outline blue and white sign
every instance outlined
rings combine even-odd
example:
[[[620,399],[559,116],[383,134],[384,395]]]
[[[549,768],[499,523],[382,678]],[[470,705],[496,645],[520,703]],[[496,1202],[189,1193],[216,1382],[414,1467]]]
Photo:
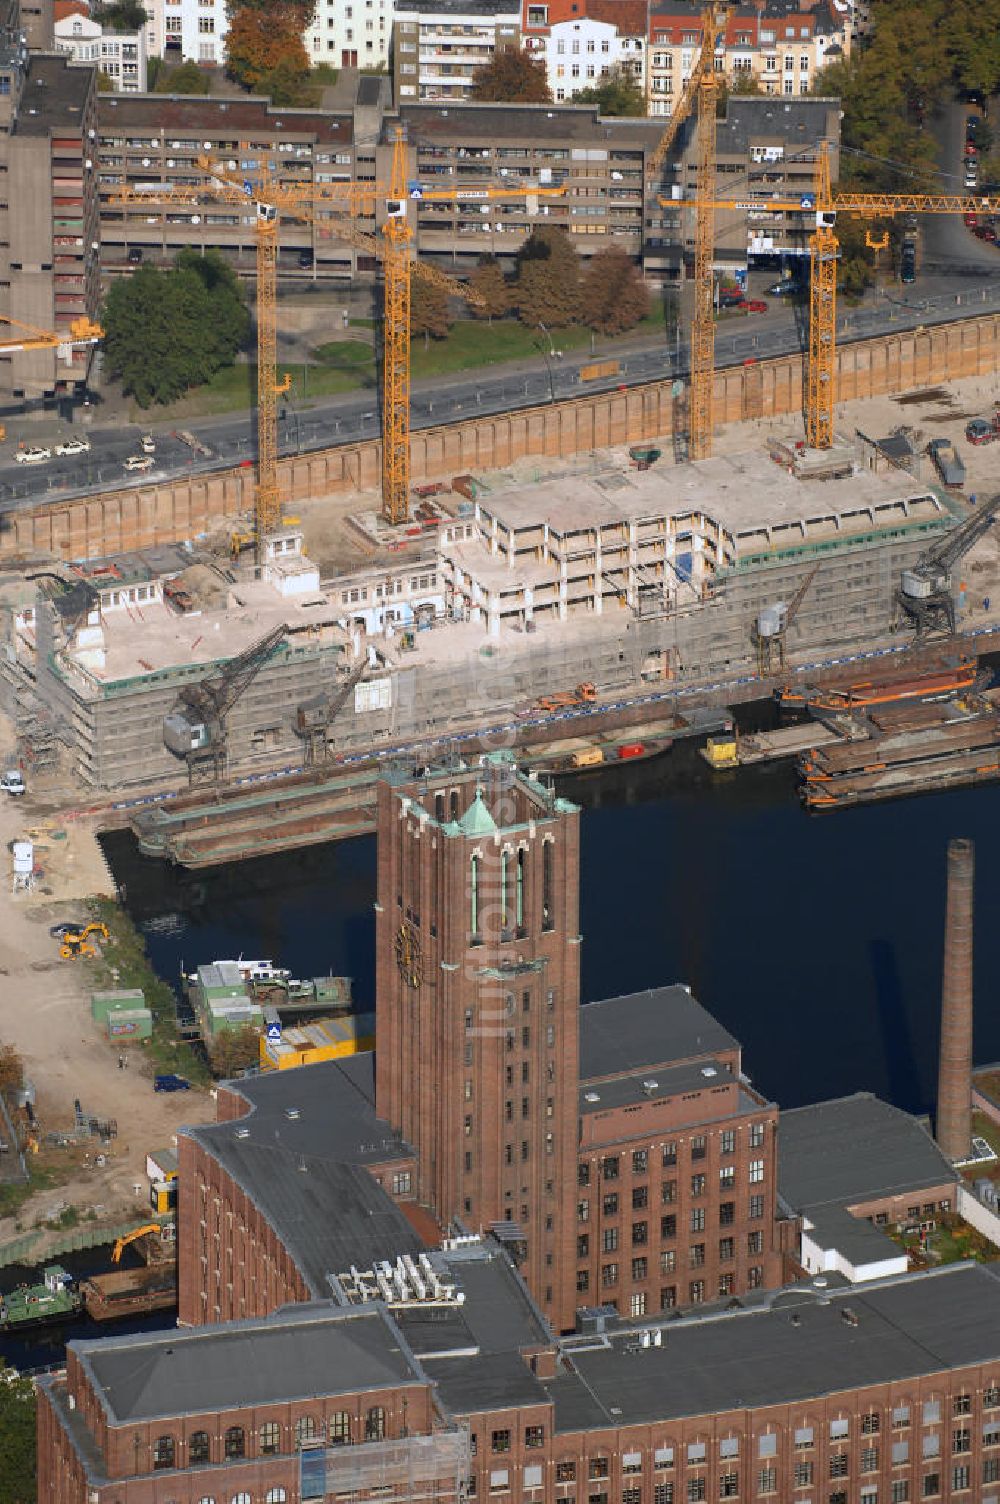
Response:
[[[253,197],[253,186],[250,180],[243,180],[243,190],[248,197]]]
[[[423,197],[423,189],[421,184],[416,181],[411,181],[408,185],[408,191],[410,199],[418,200]]]
[[[816,195],[812,193],[805,193],[800,196],[800,207],[805,210],[810,210],[815,208],[816,204]]]
[[[282,1026],[279,1020],[268,1023],[266,1029],[266,1037],[269,1042],[280,1042],[282,1035]]]

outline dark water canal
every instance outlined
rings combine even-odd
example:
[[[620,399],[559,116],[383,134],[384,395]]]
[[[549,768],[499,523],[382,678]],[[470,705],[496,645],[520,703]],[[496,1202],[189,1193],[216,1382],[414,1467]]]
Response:
[[[878,1092],[910,1111],[932,1106],[936,1068],[946,845],[952,835],[973,836],[977,843],[976,1060],[1000,1059],[1000,785],[808,817],[799,808],[791,765],[713,774],[690,747],[679,747],[660,760],[579,780],[564,791],[582,804],[583,993],[585,1001],[682,980],[743,1043],[745,1067],[759,1088],[787,1107],[864,1088]],[[153,963],[168,980],[204,961],[240,955],[274,959],[305,976],[330,971],[353,976],[358,1002],[373,1002],[375,840],[367,839],[188,874],[139,857],[128,835],[109,836],[105,846],[133,918],[144,929]]]

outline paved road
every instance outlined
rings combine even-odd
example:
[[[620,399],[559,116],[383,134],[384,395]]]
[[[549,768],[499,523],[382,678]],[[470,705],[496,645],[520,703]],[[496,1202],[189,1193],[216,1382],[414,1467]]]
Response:
[[[965,224],[960,216],[930,215],[922,220],[923,240],[922,272],[929,277],[955,266],[969,267],[971,277],[981,270],[982,274],[996,276],[1000,267],[1000,247],[979,240]],[[956,103],[934,118],[930,128],[940,145],[940,179],[942,192],[965,193],[964,168],[965,119],[969,111],[965,105]]]
[[[246,411],[187,424],[211,453],[199,455],[173,434],[158,432],[154,469],[145,476],[129,477],[122,464],[127,455],[138,452],[139,428],[97,427],[87,430],[93,447],[89,455],[27,467],[12,462],[17,439],[33,443],[28,424],[20,435],[16,423],[8,423],[9,442],[0,448],[0,506],[9,510],[81,494],[253,462],[256,449],[253,412]],[[581,382],[580,368],[596,358],[582,351],[564,357],[542,349],[532,362],[416,383],[411,400],[412,425],[417,428],[540,404],[624,384],[633,385],[687,374],[687,349],[646,342],[622,349],[619,375],[601,382]],[[840,343],[1000,309],[1000,249],[977,240],[958,218],[930,216],[924,222],[924,260],[917,283],[905,288],[895,284],[872,291],[858,309],[842,308],[837,324]],[[377,393],[369,390],[283,406],[279,430],[280,453],[286,455],[379,436]],[[723,315],[717,328],[716,363],[720,368],[801,351],[805,336],[805,309],[771,298],[766,315]],[[965,110],[958,105],[941,121],[946,162],[954,162],[959,177]],[[750,296],[762,296],[774,273],[752,273]]]

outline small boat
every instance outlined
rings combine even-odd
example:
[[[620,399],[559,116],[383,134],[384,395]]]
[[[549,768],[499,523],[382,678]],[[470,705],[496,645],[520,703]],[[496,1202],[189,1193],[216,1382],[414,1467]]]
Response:
[[[540,749],[525,760],[532,773],[552,776],[577,777],[622,766],[627,763],[644,761],[668,751],[673,745],[673,738],[658,736],[615,742],[590,743],[572,750],[556,752]]]
[[[20,1287],[0,1297],[0,1328],[7,1331],[67,1320],[75,1316],[81,1309],[82,1297],[75,1288],[72,1276],[60,1265],[54,1264],[44,1268],[42,1283]]]

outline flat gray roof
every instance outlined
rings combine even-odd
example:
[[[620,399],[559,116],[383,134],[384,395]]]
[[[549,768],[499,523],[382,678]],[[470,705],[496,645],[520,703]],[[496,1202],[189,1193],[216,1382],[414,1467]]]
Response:
[[[723,1085],[734,1085],[734,1078],[724,1066],[713,1058],[699,1062],[686,1063],[657,1070],[654,1077],[643,1071],[635,1075],[620,1077],[595,1085],[589,1082],[580,1089],[579,1108],[581,1115],[588,1115],[646,1100],[657,1101],[683,1094],[698,1093]]]
[[[821,535],[837,536],[908,523],[952,520],[950,511],[919,481],[898,470],[875,472],[860,468],[847,478],[819,478],[791,475],[761,448],[670,466],[655,466],[646,472],[613,467],[593,475],[556,475],[530,486],[519,480],[505,487],[499,485],[477,501],[480,512],[515,532],[547,523],[553,535],[561,536],[645,518],[703,516],[720,526],[733,540],[773,529],[783,540],[785,528],[800,533],[802,543]]]
[[[965,1264],[831,1292],[830,1287],[779,1294],[771,1307],[652,1324],[662,1329],[662,1346],[641,1347],[636,1330],[564,1341],[561,1352],[569,1370],[541,1383],[554,1401],[556,1430],[562,1432],[662,1421],[729,1410],[797,1402],[875,1384],[901,1381],[967,1365],[996,1362],[1000,1374],[1000,1285],[995,1266]]]
[[[252,1112],[236,1121],[182,1129],[218,1161],[264,1215],[288,1249],[315,1297],[329,1295],[329,1277],[353,1265],[369,1269],[376,1260],[419,1251],[425,1246],[401,1210],[365,1168],[413,1152],[373,1110],[373,1057],[370,1051],[353,1056],[228,1084],[250,1102]]]
[[[845,1257],[856,1268],[860,1265],[902,1256],[903,1250],[883,1230],[864,1217],[856,1217],[841,1205],[829,1204],[824,1206],[805,1208],[804,1215],[812,1227],[804,1233],[824,1249],[834,1249]]]
[[[393,1312],[410,1350],[421,1360],[451,1355],[496,1354],[538,1347],[551,1341],[551,1334],[543,1317],[506,1253],[492,1239],[463,1248],[432,1252],[429,1257],[433,1266],[456,1284],[464,1297],[463,1305],[447,1308],[416,1305]]]
[[[709,1014],[684,985],[676,984],[587,1004],[580,1009],[580,1079],[584,1083],[713,1055],[740,1048],[737,1041]]]
[[[866,1092],[781,1112],[778,1139],[778,1188],[780,1196],[795,1211],[828,1203],[851,1204],[957,1181],[959,1176],[918,1119]]]
[[[544,1386],[516,1352],[493,1354],[489,1358],[475,1357],[462,1357],[426,1360],[426,1372],[436,1386],[439,1398],[453,1415],[465,1415],[483,1411],[504,1410],[523,1405],[548,1405],[549,1397]]]
[[[94,85],[92,69],[71,66],[63,55],[42,55],[35,53],[30,56],[29,68],[17,114],[15,134],[19,136],[44,136],[61,129],[71,135],[75,129],[83,134],[83,113]]]
[[[392,1319],[380,1305],[345,1310],[325,1303],[289,1307],[265,1319],[157,1333],[70,1343],[88,1370],[112,1422],[117,1424],[261,1404],[426,1381],[409,1354]]]

